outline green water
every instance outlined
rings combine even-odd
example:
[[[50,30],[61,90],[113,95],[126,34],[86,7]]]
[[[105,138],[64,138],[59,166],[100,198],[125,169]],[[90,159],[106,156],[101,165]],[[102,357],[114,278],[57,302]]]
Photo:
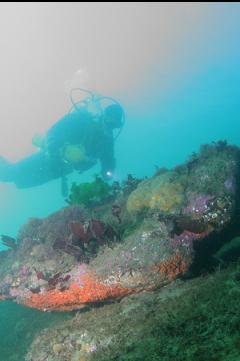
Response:
[[[23,361],[28,348],[38,333],[43,329],[54,325],[63,320],[71,317],[71,314],[55,313],[47,313],[38,311],[10,302],[2,302],[0,305],[1,322],[0,333],[0,361]]]

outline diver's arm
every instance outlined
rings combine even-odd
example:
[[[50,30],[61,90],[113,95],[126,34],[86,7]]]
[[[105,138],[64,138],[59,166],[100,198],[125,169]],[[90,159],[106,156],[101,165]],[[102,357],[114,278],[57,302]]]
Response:
[[[108,139],[107,139],[100,155],[101,169],[101,173],[104,179],[111,179],[116,166],[116,163],[114,155],[114,142],[112,137]]]
[[[75,170],[77,170],[79,173],[80,174],[90,169],[96,164],[96,160],[94,159],[92,159],[88,158],[88,159],[79,163],[74,166]]]

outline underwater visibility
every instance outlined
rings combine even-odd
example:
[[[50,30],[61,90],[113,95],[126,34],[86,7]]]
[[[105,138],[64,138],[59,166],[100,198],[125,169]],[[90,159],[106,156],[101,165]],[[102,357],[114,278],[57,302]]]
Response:
[[[53,4],[21,3],[10,8],[0,4],[7,19],[14,20],[7,36],[14,32],[22,47],[41,60],[35,63],[25,58],[27,52],[21,52],[16,82],[7,81],[9,94],[19,94],[13,107],[9,106],[1,110],[0,133],[9,132],[11,138],[0,151],[0,361],[240,361],[240,100],[240,53],[238,44],[240,33],[240,4],[193,4],[101,3]],[[60,94],[64,81],[74,71],[74,77],[66,82],[67,94]],[[91,67],[96,69],[98,85],[88,79],[94,77]],[[89,71],[80,66],[82,57],[89,66]],[[11,48],[3,45],[9,60]],[[16,40],[11,43],[15,53],[18,49]],[[9,128],[12,115],[18,116]],[[34,83],[36,92],[28,93]],[[78,36],[83,41],[78,49]],[[13,129],[21,129],[17,137]],[[46,60],[39,57],[40,53],[46,55]]]

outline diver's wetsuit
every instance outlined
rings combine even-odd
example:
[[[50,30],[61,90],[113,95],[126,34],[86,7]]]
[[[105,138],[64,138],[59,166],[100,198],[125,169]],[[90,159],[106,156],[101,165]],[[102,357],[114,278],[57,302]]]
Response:
[[[47,152],[39,151],[26,158],[15,163],[8,163],[3,167],[0,166],[0,181],[10,182],[14,182],[18,188],[27,188],[43,184],[53,179],[59,178],[71,173],[74,170],[81,172],[91,168],[99,158],[101,165],[101,170],[103,177],[109,171],[113,171],[115,167],[114,150],[114,142],[112,130],[106,129],[101,121],[94,120],[90,113],[78,111],[75,111],[66,115],[50,128],[47,134],[46,142],[47,146]],[[76,163],[65,162],[60,155],[59,150],[66,144],[78,145],[81,144],[84,148],[87,156],[87,160]]]

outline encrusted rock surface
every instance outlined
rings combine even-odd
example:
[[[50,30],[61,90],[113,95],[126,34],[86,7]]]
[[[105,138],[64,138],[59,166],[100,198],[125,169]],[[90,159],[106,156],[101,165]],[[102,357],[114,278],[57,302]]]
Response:
[[[38,335],[29,350],[25,360],[30,361],[142,361],[150,360],[177,361],[207,360],[212,361],[238,360],[240,348],[239,343],[239,322],[238,301],[240,290],[240,263],[238,262],[227,269],[220,271],[218,270],[210,275],[186,281],[176,280],[169,285],[153,292],[146,292],[125,297],[119,302],[90,309],[86,312],[77,312],[71,320],[64,321],[56,327],[45,330]]]

